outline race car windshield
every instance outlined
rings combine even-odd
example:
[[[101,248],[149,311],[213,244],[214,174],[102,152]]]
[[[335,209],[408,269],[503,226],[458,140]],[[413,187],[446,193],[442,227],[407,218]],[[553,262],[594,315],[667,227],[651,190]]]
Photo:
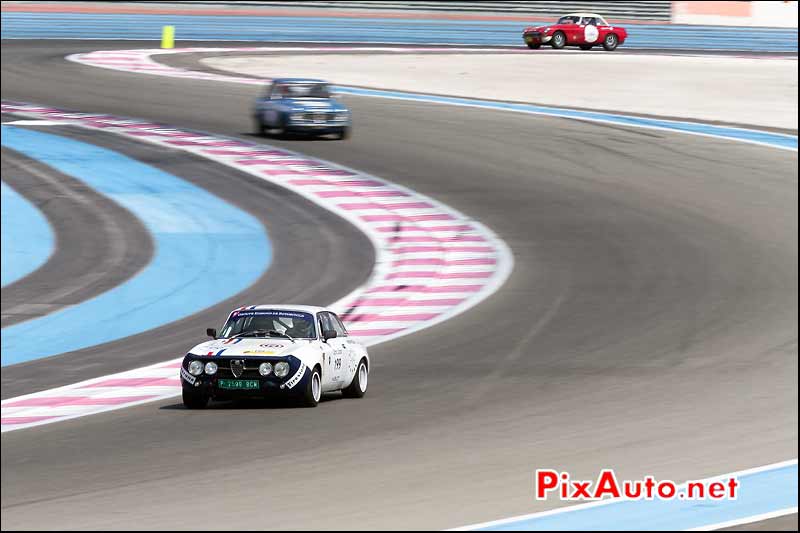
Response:
[[[328,85],[324,83],[319,83],[317,84],[284,84],[280,85],[275,89],[285,98],[330,98],[330,93]]]
[[[581,17],[573,16],[563,16],[565,17],[561,17],[558,21],[557,24],[577,24],[580,18]]]
[[[242,310],[234,312],[226,323],[219,338],[246,337],[266,337],[287,335],[292,338],[309,339],[316,338],[316,330],[313,315],[301,312],[278,310]]]

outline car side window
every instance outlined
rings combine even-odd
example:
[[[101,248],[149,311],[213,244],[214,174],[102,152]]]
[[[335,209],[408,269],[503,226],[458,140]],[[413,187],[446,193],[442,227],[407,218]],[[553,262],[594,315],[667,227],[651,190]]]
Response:
[[[343,324],[337,315],[333,313],[329,313],[330,318],[334,328],[337,332],[337,337],[346,337],[348,334]]]
[[[333,330],[335,329],[329,317],[327,312],[322,312],[318,314],[321,327],[320,334],[327,330]]]

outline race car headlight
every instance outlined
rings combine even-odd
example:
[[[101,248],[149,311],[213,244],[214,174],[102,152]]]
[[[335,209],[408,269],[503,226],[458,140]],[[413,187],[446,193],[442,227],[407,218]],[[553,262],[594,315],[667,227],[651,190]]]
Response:
[[[272,367],[271,363],[267,362],[260,364],[259,369],[259,373],[263,376],[268,376],[272,371]]]
[[[217,372],[218,368],[218,365],[214,362],[207,362],[205,366],[205,373],[209,375],[213,375]]]
[[[287,376],[289,372],[289,364],[286,362],[277,362],[274,367],[274,372],[277,377],[282,378]]]
[[[195,376],[199,376],[204,371],[204,366],[202,362],[197,360],[189,362],[188,369],[189,373]]]

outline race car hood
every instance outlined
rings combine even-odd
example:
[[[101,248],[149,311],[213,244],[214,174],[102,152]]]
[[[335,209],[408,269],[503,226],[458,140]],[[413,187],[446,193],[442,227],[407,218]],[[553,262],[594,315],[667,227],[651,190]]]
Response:
[[[190,354],[202,356],[226,356],[279,357],[297,353],[298,351],[307,347],[311,341],[298,339],[294,341],[282,338],[236,338],[232,339],[219,339],[209,341],[199,344],[190,350]]]
[[[543,32],[549,27],[547,26],[538,26],[534,27],[526,27],[523,33],[532,32]]]
[[[312,112],[327,112],[346,111],[347,107],[343,104],[333,99],[327,100],[323,99],[305,98],[296,98],[292,99],[286,99],[293,112],[303,112],[307,111]]]

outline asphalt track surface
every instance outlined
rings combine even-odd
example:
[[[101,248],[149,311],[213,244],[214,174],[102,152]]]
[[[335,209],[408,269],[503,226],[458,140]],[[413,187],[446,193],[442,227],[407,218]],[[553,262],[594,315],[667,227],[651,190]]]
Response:
[[[188,318],[136,336],[74,352],[4,368],[2,375],[2,397],[6,398],[163,361],[171,356],[184,354],[194,344],[188,339],[205,340],[205,327],[219,327],[231,309],[250,302],[269,301],[335,299],[366,280],[373,263],[372,247],[367,238],[345,221],[325,211],[310,208],[311,204],[280,187],[267,185],[260,180],[205,159],[141,143],[132,143],[112,134],[89,133],[78,127],[47,127],[41,129],[113,150],[189,181],[210,191],[255,216],[265,225],[272,241],[274,254],[273,265],[281,275],[270,269],[247,291]],[[62,264],[52,266],[54,285],[68,290],[77,280],[65,274],[70,272],[67,264],[83,255],[84,244],[78,243]],[[116,204],[113,213],[119,224],[133,216]],[[16,294],[34,293],[38,288],[22,279]],[[57,234],[71,222],[69,218],[53,221]],[[150,249],[142,246],[137,262],[150,257]],[[89,242],[97,230],[93,229],[82,237]],[[163,346],[153,346],[154,335],[161,339]],[[3,305],[5,313],[6,293],[4,288]],[[48,269],[55,258],[41,268]],[[60,175],[62,180],[73,179]]]
[[[243,52],[239,51],[206,53],[200,52],[157,55],[156,59],[159,63],[180,69],[200,71],[228,77],[237,76],[237,72],[210,67],[201,60],[212,57],[232,57],[275,56],[308,55],[309,51],[292,50],[292,45],[283,45],[287,46],[284,50],[271,52]],[[632,116],[693,122],[750,129],[752,125],[743,123],[694,119],[678,116],[644,114],[646,113],[623,113]],[[328,54],[335,56],[348,55],[366,55],[376,53],[369,50],[377,45],[347,45],[348,50],[338,50],[332,46],[329,52],[313,52],[316,56]],[[482,49],[478,47],[458,47],[430,46],[427,50],[438,48],[439,51],[426,51],[424,55],[449,55],[464,54],[472,48]],[[758,126],[759,130],[792,135],[796,135],[798,130],[789,128]],[[576,50],[551,50],[528,51],[529,54],[551,53],[556,54],[585,54],[590,52]],[[482,100],[540,105],[548,107],[548,103],[518,101],[499,98],[502,91],[498,91],[497,98],[479,98]],[[615,55],[645,55],[641,50],[619,49]],[[712,51],[701,54],[705,57],[717,56],[722,57],[735,55],[729,52]],[[380,89],[391,90],[392,87],[377,83],[370,86],[347,86],[369,89]],[[520,47],[491,47],[498,50],[505,50],[505,53],[519,53]],[[558,106],[564,108],[587,111],[598,111],[597,107],[589,108],[577,106]],[[788,54],[779,53],[761,54],[772,58],[787,57]],[[661,55],[677,56],[682,55],[701,55],[697,53],[691,54],[672,53],[666,54],[661,51]],[[399,45],[390,47],[396,49],[407,48],[411,51],[415,47]],[[445,94],[438,94],[425,91],[425,95],[452,96]],[[734,54],[738,57],[748,57],[754,54]],[[647,55],[656,55],[657,51],[647,51]],[[600,54],[608,52],[596,50],[592,53]],[[241,77],[253,79],[252,77],[241,73]],[[358,49],[364,46],[364,50]]]
[[[568,469],[575,478],[594,478],[601,467],[613,467],[624,478],[696,479],[788,459],[797,455],[797,153],[701,137],[486,110],[347,96],[356,118],[351,141],[268,141],[390,179],[445,202],[485,223],[511,247],[516,266],[506,285],[476,308],[430,329],[371,349],[373,364],[369,394],[362,400],[329,399],[313,410],[245,404],[191,413],[169,400],[2,435],[2,528],[281,528],[447,528],[555,507],[556,502],[533,502],[532,477],[534,468]],[[64,54],[111,48],[110,42],[2,42],[2,97],[85,111],[115,113],[251,139],[249,111],[257,87],[144,76],[97,69],[63,61]],[[181,175],[258,215],[268,226],[292,219],[298,238],[281,240],[273,230],[274,264],[247,299],[332,301],[358,283],[366,262],[354,229],[291,195],[198,161],[170,162],[194,167]],[[41,381],[56,384],[73,366],[94,375],[180,355],[222,311],[210,311],[124,342],[3,369],[3,398]],[[309,252],[328,257],[323,280],[306,275]],[[285,200],[260,213],[257,206],[276,194]],[[104,138],[129,154],[148,149]],[[164,154],[150,154],[152,164],[169,164]],[[143,43],[127,42],[112,46],[140,49]],[[363,255],[335,254],[335,245]]]

